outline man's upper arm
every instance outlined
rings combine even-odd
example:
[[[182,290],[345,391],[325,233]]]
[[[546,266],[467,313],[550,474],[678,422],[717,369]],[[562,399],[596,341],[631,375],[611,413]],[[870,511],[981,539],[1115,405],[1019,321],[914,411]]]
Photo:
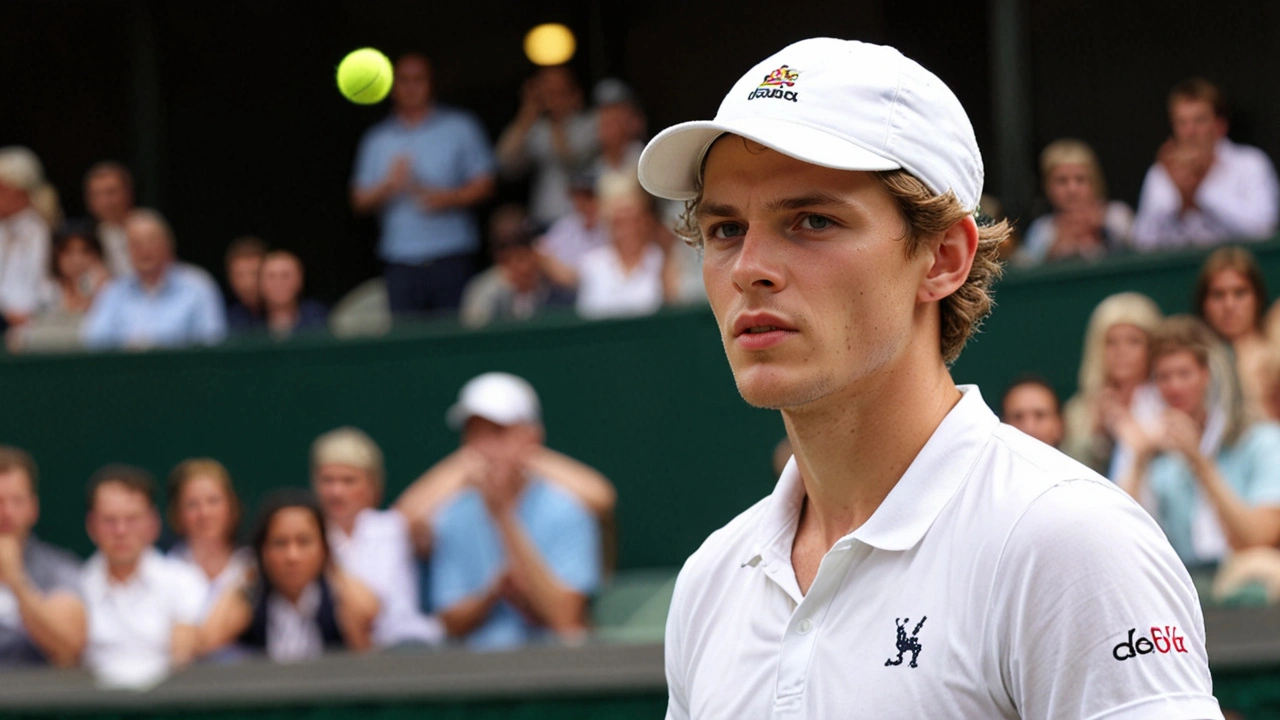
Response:
[[[1167,243],[1175,238],[1170,237],[1181,206],[1181,200],[1178,192],[1165,170],[1157,163],[1149,169],[1145,177],[1140,193],[1137,211],[1132,230],[1132,240],[1134,245],[1141,249],[1152,249]]]
[[[549,543],[542,550],[545,560],[559,581],[576,591],[585,595],[593,594],[599,587],[601,570],[601,547],[599,527],[594,516],[576,501],[565,494],[559,520]],[[554,490],[561,494],[565,491]]]
[[[475,573],[468,570],[478,560],[471,551],[473,540],[465,530],[470,513],[466,513],[462,503],[468,501],[468,496],[461,496],[446,504],[431,521],[434,531],[432,555],[430,565],[430,590],[431,608],[433,612],[440,612],[448,609],[483,588],[475,580]]]
[[[84,319],[81,331],[81,338],[85,345],[92,347],[104,347],[112,344],[113,330],[117,319],[119,300],[116,284],[121,281],[112,281],[102,289]]]
[[[352,189],[361,190],[367,189],[379,183],[385,173],[385,169],[381,167],[374,130],[370,130],[362,139],[358,147],[351,180]]]
[[[1008,536],[993,586],[989,653],[998,660],[1001,681],[1023,717],[1084,718],[1222,718],[1212,692],[1200,606],[1189,577],[1157,526],[1136,503],[1109,487],[1083,480],[1064,483],[1046,492],[1030,506]]]
[[[470,116],[466,116],[465,122],[461,124],[462,134],[460,146],[462,154],[463,185],[483,176],[495,176],[497,166],[492,147],[483,128],[477,120]]]

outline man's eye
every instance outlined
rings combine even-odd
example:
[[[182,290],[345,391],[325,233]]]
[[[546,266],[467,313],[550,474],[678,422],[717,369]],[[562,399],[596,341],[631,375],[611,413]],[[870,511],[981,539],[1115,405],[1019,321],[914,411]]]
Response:
[[[739,237],[744,234],[745,230],[742,226],[736,223],[723,223],[712,228],[711,236],[717,239],[727,239]]]
[[[811,230],[819,230],[826,229],[832,225],[832,221],[824,216],[812,214],[804,217],[801,221],[802,227]]]

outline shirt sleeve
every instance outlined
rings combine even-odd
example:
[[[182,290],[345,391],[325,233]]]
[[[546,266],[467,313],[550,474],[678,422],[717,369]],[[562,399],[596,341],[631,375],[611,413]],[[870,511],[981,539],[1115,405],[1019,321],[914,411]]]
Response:
[[[1280,427],[1269,423],[1256,426],[1249,435],[1249,451],[1251,455],[1249,466],[1251,474],[1245,495],[1242,499],[1251,506],[1280,505]]]
[[[1151,250],[1173,244],[1180,240],[1178,236],[1178,218],[1181,208],[1181,200],[1177,189],[1162,166],[1157,163],[1151,166],[1145,177],[1140,194],[1137,213],[1132,230],[1132,244],[1140,250]]]
[[[461,123],[460,144],[459,148],[463,185],[483,176],[495,175],[496,161],[492,147],[482,126],[474,117],[466,116],[465,122]]]
[[[432,611],[437,613],[448,609],[480,590],[481,586],[476,582],[475,573],[467,571],[479,562],[469,550],[472,546],[462,529],[470,525],[466,520],[474,515],[467,512],[466,504],[475,499],[471,494],[462,494],[439,510],[432,525],[435,529],[435,534],[430,566],[430,597]]]
[[[172,618],[175,625],[196,625],[199,621],[208,593],[208,582],[198,575],[196,571],[172,561],[165,561],[170,563],[172,575],[172,584],[169,589]]]
[[[222,341],[226,336],[226,324],[225,307],[219,292],[213,284],[201,278],[198,282],[198,299],[194,321],[194,334],[193,339],[204,344],[215,344]]]
[[[574,499],[565,497],[558,525],[550,543],[542,550],[544,559],[560,581],[574,590],[585,595],[593,594],[599,587],[601,568],[600,533],[596,519]]]
[[[683,645],[685,634],[682,627],[685,608],[688,603],[686,589],[688,581],[687,576],[689,564],[688,562],[677,578],[665,628],[664,653],[664,666],[668,689],[668,705],[665,720],[690,720],[691,716],[690,712],[685,675],[688,663],[684,656]]]
[[[1275,170],[1268,157],[1256,147],[1229,146],[1231,150],[1230,160],[1223,159],[1223,167],[1218,169],[1222,179],[1212,182],[1203,182],[1197,191],[1196,202],[1201,211],[1233,238],[1268,238],[1276,228],[1277,203],[1280,198]]]
[[[1060,484],[1042,494],[1026,511],[1007,538],[993,586],[991,614],[995,630],[989,634],[991,657],[999,658],[1001,680],[1022,717],[1105,720],[1219,720],[1223,717],[1212,694],[1202,613],[1191,579],[1157,526],[1139,506],[1115,489],[1084,480]]]
[[[378,161],[373,134],[374,130],[371,129],[360,142],[357,152],[351,183],[354,187],[361,189],[367,189],[377,184],[382,180],[386,170],[380,166],[383,164]]]
[[[3,306],[6,311],[27,315],[32,314],[38,309],[42,282],[48,275],[50,247],[50,239],[48,229],[42,223],[36,230],[34,226],[21,248],[23,252],[11,251],[9,262],[13,263],[16,269],[12,270],[6,269],[6,275],[9,281],[4,289],[3,298]]]
[[[88,348],[103,348],[115,344],[116,339],[115,335],[121,299],[121,288],[118,281],[111,281],[99,293],[84,320],[81,331],[81,339]]]

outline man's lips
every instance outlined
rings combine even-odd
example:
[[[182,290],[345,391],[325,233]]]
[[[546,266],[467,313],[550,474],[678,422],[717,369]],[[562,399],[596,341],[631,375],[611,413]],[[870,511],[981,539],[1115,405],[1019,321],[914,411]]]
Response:
[[[734,341],[741,348],[747,350],[762,350],[773,346],[798,333],[792,324],[775,315],[764,313],[751,313],[740,316],[734,323]]]

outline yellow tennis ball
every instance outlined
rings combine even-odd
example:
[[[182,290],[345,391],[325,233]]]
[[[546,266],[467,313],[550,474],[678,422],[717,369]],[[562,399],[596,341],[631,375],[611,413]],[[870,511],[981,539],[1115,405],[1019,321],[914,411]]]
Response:
[[[362,48],[349,53],[340,63],[337,70],[337,85],[344,97],[357,104],[374,104],[385,98],[391,89],[393,82],[393,67],[389,59],[381,52],[373,48]]]
[[[576,49],[576,42],[573,34],[566,26],[556,23],[548,23],[536,26],[527,33],[524,40],[524,49],[527,56],[534,64],[542,66],[551,66],[563,64],[572,58]]]

